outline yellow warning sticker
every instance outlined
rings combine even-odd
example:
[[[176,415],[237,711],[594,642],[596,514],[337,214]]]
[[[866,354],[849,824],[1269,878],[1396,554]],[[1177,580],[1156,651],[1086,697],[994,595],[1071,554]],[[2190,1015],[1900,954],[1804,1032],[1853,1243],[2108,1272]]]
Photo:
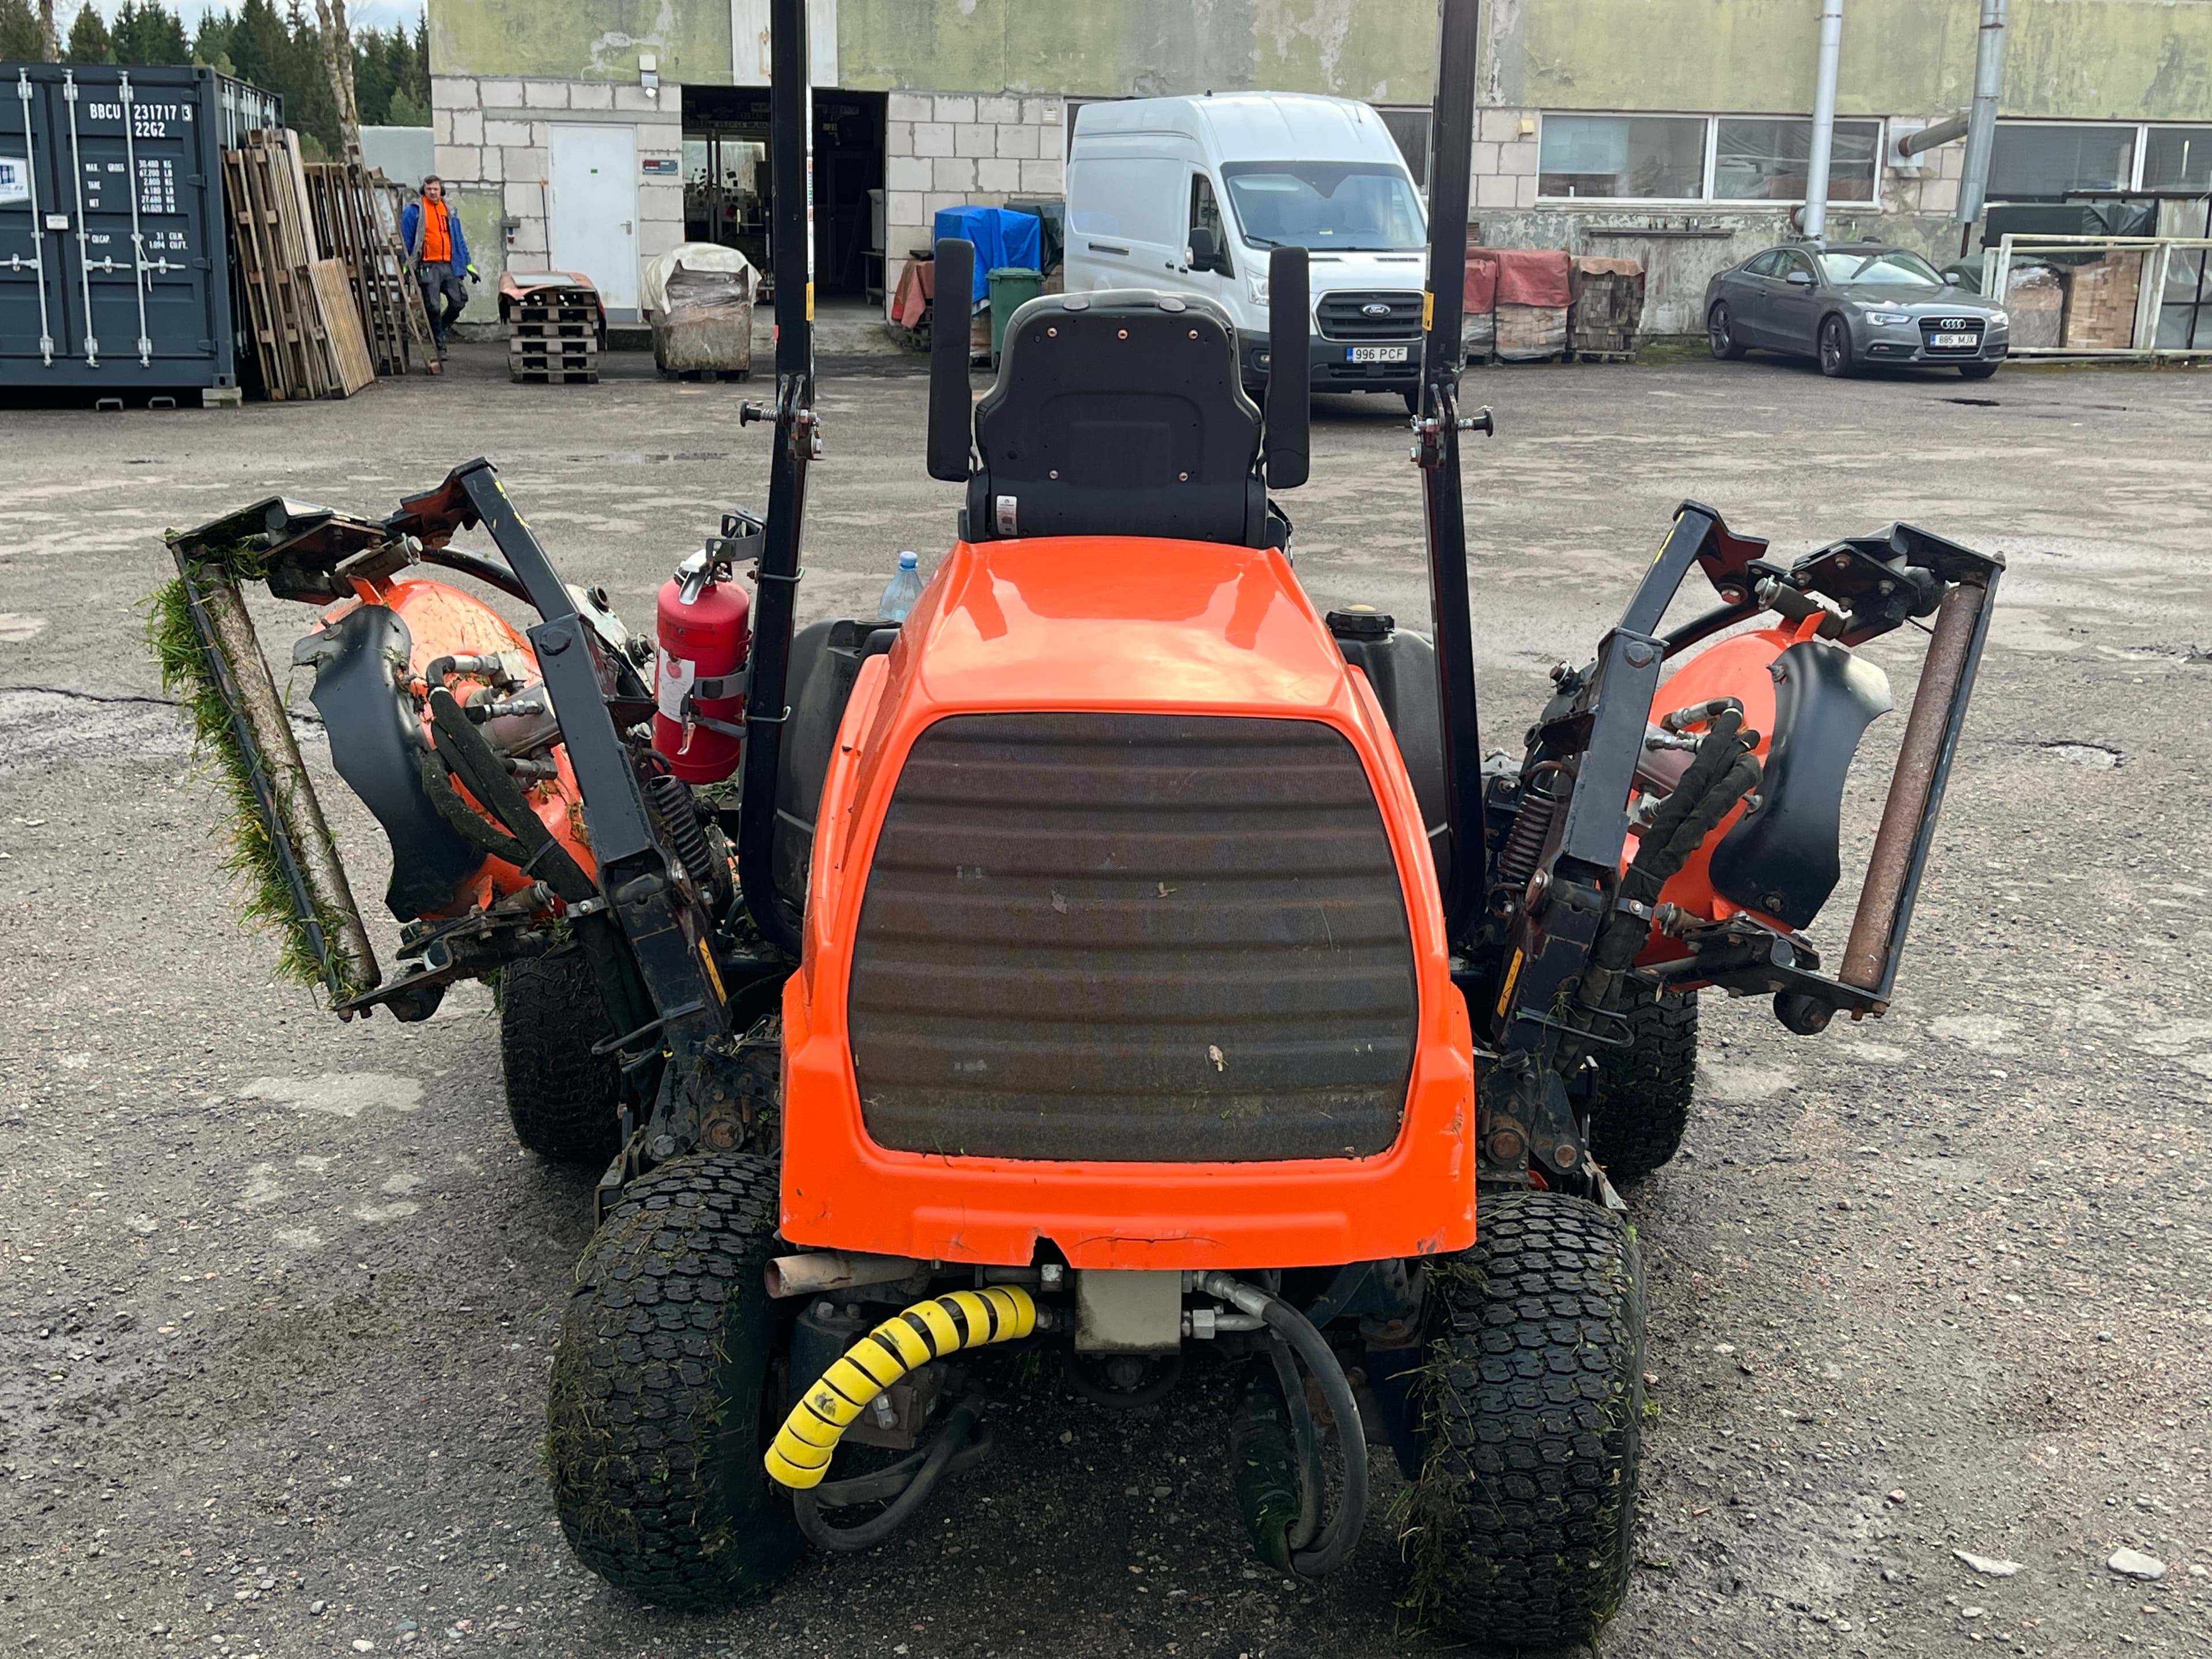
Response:
[[[1434,296],[1432,290],[1425,290],[1423,296],[1423,315],[1422,326],[1424,333],[1429,331],[1433,325]]]
[[[1524,953],[1517,948],[1509,966],[1495,1009],[1497,1016],[1503,1017],[1511,999],[1524,958]]]
[[[811,281],[805,286],[805,320],[811,324],[815,320],[815,284]]]

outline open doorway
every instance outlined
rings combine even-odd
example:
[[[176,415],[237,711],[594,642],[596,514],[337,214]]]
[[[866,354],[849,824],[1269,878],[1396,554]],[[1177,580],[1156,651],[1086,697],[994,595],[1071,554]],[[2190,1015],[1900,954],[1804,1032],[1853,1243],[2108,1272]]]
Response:
[[[816,287],[818,296],[879,296],[882,290],[885,94],[817,88],[813,95]],[[769,92],[765,88],[686,86],[683,89],[686,238],[739,248],[767,276],[771,265],[772,176]]]

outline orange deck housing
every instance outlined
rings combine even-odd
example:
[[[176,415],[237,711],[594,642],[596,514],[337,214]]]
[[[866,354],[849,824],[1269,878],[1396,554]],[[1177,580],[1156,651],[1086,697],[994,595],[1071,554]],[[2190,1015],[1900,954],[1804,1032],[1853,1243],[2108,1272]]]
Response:
[[[1473,1040],[1463,1000],[1452,984],[1437,884],[1413,787],[1387,720],[1364,675],[1346,661],[1279,552],[1206,543],[1099,537],[956,544],[909,617],[892,652],[864,663],[845,714],[818,811],[801,970],[786,987],[781,1234],[793,1243],[974,1264],[1028,1265],[1048,1240],[1077,1268],[1240,1270],[1425,1255],[1467,1249],[1475,1236]],[[1418,1041],[1399,1138],[1370,1158],[1251,1163],[1111,1163],[1016,1159],[886,1150],[864,1127],[846,1014],[853,946],[876,842],[908,754],[924,729],[951,715],[1041,710],[1219,715],[1321,721],[1349,740],[1370,780],[1402,884],[1419,1001]]]

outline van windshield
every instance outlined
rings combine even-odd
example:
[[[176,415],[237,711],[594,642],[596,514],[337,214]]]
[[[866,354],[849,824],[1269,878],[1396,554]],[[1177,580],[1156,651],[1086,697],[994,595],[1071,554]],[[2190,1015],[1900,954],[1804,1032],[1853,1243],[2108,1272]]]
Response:
[[[1221,169],[1225,187],[1244,240],[1255,246],[1294,246],[1334,252],[1417,250],[1424,245],[1425,233],[1419,201],[1403,172],[1386,165],[1285,161],[1230,164]]]

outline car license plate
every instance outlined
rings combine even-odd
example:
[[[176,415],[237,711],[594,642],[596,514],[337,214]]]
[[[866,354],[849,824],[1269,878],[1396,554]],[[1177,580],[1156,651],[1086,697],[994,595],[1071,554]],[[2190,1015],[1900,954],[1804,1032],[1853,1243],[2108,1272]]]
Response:
[[[1391,346],[1358,346],[1347,348],[1347,361],[1355,363],[1401,363],[1408,361],[1409,347],[1403,345]]]
[[[1929,343],[1933,349],[1951,349],[1976,347],[1979,344],[1980,335],[1973,333],[1939,333],[1930,336]]]

